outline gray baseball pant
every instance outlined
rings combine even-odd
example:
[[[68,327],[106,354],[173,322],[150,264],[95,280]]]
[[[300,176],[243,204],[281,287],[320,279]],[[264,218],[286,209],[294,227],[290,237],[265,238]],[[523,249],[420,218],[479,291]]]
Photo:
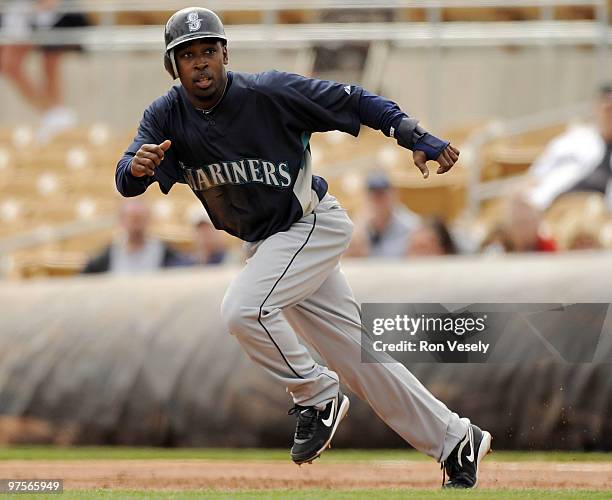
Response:
[[[229,286],[222,304],[222,316],[229,331],[236,336],[247,354],[287,388],[296,404],[323,408],[339,391],[339,379],[354,393],[369,404],[379,417],[415,448],[440,461],[444,460],[467,432],[467,424],[438,400],[401,363],[361,363],[361,331],[360,310],[339,264],[341,256],[349,244],[353,226],[347,214],[334,197],[327,194],[311,213],[293,224],[289,230],[277,233],[262,241],[246,244],[247,263]],[[299,342],[296,332],[318,352],[328,367],[316,363],[307,349]]]

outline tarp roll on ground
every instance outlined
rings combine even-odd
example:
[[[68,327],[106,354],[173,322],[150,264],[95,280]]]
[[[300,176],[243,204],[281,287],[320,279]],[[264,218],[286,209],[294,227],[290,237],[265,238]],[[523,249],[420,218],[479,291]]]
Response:
[[[23,418],[44,423],[47,430],[28,437],[28,431],[16,439],[67,443],[190,446],[290,446],[295,420],[285,413],[291,405],[289,395],[243,353],[236,339],[225,331],[218,311],[225,289],[239,268],[220,269],[187,269],[135,277],[94,276],[63,280],[0,283],[0,438],[3,422]],[[527,364],[420,364],[409,367],[447,406],[493,432],[497,448],[612,449],[612,364],[597,363],[570,364],[548,362]],[[549,303],[612,302],[612,258],[606,254],[579,254],[567,256],[538,255],[517,257],[433,259],[410,261],[345,261],[344,269],[359,302],[454,303]],[[335,443],[353,447],[380,447],[403,446],[403,442],[380,422],[365,404],[353,397],[350,413]],[[598,351],[612,361],[612,318],[606,317]]]

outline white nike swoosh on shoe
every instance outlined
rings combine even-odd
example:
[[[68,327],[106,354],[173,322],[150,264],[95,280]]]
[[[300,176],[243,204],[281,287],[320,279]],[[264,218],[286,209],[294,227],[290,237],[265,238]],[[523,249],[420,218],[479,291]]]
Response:
[[[463,467],[462,460],[462,455],[463,449],[469,442],[470,446],[470,454],[466,456],[467,461],[474,462],[474,447],[473,443],[474,439],[473,434],[473,429],[469,423],[468,431],[465,437],[461,443],[458,452],[458,460],[459,466]]]
[[[470,454],[466,456],[466,458],[468,461],[473,463],[474,461],[474,449],[472,445],[471,447],[471,452]]]
[[[473,463],[474,461],[474,442],[473,429],[471,425],[470,426],[468,432],[470,447],[470,454],[466,456],[467,460]]]
[[[332,399],[332,404],[330,414],[328,418],[326,419],[322,419],[321,422],[327,427],[331,427],[332,424],[334,419],[334,413],[336,402],[336,398]]]
[[[466,458],[471,462],[474,463],[474,430],[472,426],[470,424],[470,427],[468,431],[468,435],[470,440],[470,454],[465,457]]]

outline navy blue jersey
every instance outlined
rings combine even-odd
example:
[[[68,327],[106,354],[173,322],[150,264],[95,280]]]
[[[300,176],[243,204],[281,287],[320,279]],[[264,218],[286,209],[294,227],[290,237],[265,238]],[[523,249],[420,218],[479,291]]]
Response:
[[[146,109],[136,136],[117,166],[116,181],[118,190],[125,196],[134,196],[143,192],[155,180],[166,195],[175,182],[187,183],[205,207],[215,227],[247,241],[261,240],[277,232],[286,230],[295,222],[310,212],[327,191],[327,183],[323,178],[312,175],[309,140],[312,133],[337,130],[357,136],[362,124],[381,130],[387,135],[392,135],[400,120],[406,116],[395,103],[367,92],[363,88],[274,71],[255,74],[228,71],[228,87],[222,99],[209,114],[197,109],[190,102],[182,86],[175,86],[165,95],[157,99]],[[143,144],[160,144],[168,138],[173,143],[153,176],[137,178],[130,173],[131,159]]]

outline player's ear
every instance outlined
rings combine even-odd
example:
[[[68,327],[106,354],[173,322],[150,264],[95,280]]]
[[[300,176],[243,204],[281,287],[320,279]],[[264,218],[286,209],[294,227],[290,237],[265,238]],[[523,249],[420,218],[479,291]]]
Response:
[[[223,43],[222,48],[223,60],[223,64],[226,65],[228,64],[228,54],[227,45]]]
[[[169,54],[165,54],[164,57],[164,66],[166,70],[174,80],[175,79],[179,76],[174,73],[174,69],[171,62]]]

